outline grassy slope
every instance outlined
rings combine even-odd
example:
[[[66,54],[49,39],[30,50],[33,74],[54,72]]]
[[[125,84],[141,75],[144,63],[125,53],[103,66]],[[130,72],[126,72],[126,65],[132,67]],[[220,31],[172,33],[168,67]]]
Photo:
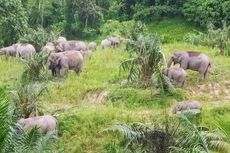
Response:
[[[164,40],[167,42],[171,42],[182,41],[184,36],[188,33],[190,32],[201,31],[201,29],[195,26],[188,22],[184,21],[184,20],[179,18],[177,19],[166,18],[163,20],[152,22],[147,24],[148,31],[152,33],[157,33],[163,36],[164,36]]]
[[[84,69],[81,75],[77,76],[74,72],[70,72],[66,78],[60,79],[53,79],[48,84],[49,92],[46,96],[42,97],[42,102],[48,112],[52,112],[55,110],[61,110],[54,114],[58,117],[61,136],[58,143],[59,148],[65,152],[71,153],[89,153],[106,152],[108,147],[118,144],[119,135],[108,134],[102,131],[106,128],[115,123],[126,122],[139,122],[146,123],[151,122],[154,118],[158,118],[164,108],[165,99],[169,102],[167,106],[168,111],[170,111],[170,106],[176,102],[176,98],[155,98],[153,93],[157,92],[153,89],[139,89],[131,87],[125,87],[121,86],[121,82],[125,78],[123,74],[119,77],[119,62],[128,57],[122,47],[115,49],[110,49],[102,50],[99,48],[93,54],[92,58],[85,61]],[[167,59],[174,50],[199,50],[209,55],[213,64],[213,73],[207,81],[197,83],[197,73],[189,72],[189,76],[186,87],[183,90],[188,99],[196,99],[201,101],[204,106],[203,123],[208,126],[214,128],[213,119],[215,115],[219,115],[227,120],[229,116],[228,114],[230,110],[227,102],[230,101],[229,95],[230,91],[228,79],[230,75],[230,71],[227,69],[230,65],[229,58],[219,56],[215,56],[215,50],[200,46],[194,46],[180,42],[162,45],[162,49],[166,55]],[[23,65],[12,59],[9,62],[2,58],[0,62],[1,69],[0,74],[1,84],[7,85],[11,88],[14,87],[16,82],[22,71]],[[104,90],[109,91],[109,99],[105,102],[92,101],[84,97],[89,92],[99,92]],[[168,32],[175,28],[163,24],[158,26],[162,28],[167,27],[166,30],[159,30]],[[183,29],[190,27],[182,22]],[[180,37],[186,32],[178,32],[182,34],[176,37]],[[219,105],[225,107],[223,112]],[[174,24],[179,23],[176,19]]]

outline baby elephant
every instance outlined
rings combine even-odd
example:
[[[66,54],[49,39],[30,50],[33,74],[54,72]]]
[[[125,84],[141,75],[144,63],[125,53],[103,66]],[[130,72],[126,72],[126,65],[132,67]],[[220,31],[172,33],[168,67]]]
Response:
[[[36,128],[38,128],[40,132],[45,134],[49,132],[55,132],[55,131],[57,127],[57,121],[54,117],[49,115],[44,115],[46,116],[40,116],[27,118],[25,119],[23,118],[18,121],[18,123],[22,128],[22,129],[24,132],[32,128],[38,127]]]
[[[198,109],[196,110],[201,110],[202,108],[201,104],[197,101],[181,101],[183,102],[178,102],[174,108],[173,111],[174,115],[175,114],[180,111],[180,112],[182,111],[189,110]]]
[[[163,74],[169,78],[171,82],[175,83],[173,82],[175,82],[181,87],[183,87],[185,83],[187,75],[187,74],[185,70],[181,68],[177,68],[173,67],[175,68],[166,68],[163,70]]]

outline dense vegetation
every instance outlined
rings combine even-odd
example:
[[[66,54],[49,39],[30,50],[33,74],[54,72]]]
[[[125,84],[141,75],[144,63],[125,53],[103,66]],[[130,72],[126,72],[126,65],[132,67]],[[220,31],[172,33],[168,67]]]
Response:
[[[0,57],[0,152],[77,152],[81,153],[96,152],[112,153],[123,152],[178,153],[223,152],[229,152],[230,148],[229,112],[230,108],[229,104],[230,98],[229,81],[230,73],[228,69],[230,65],[229,59],[230,53],[230,0],[92,0],[0,0],[0,47],[7,46],[17,42],[27,42],[33,44],[39,53],[27,60],[19,60],[11,57],[7,61],[4,57]],[[109,48],[102,50],[99,45],[91,58],[85,59],[83,71],[79,76],[70,71],[67,76],[60,78],[52,77],[44,66],[49,55],[39,50],[49,41],[53,41],[59,36],[64,36],[69,39],[99,42],[110,35],[119,35],[122,39],[122,44],[116,48]],[[201,82],[196,82],[197,72],[188,71],[188,78],[185,87],[181,88],[174,87],[166,77],[161,73],[167,60],[175,50],[196,50],[206,54],[211,58],[212,66],[209,78]],[[44,135],[38,132],[36,128],[24,133],[18,133],[17,120],[23,116],[51,114],[58,118],[58,137],[54,134]],[[190,111],[177,115],[171,115],[171,109],[176,103],[176,102],[189,99],[201,101],[203,107],[203,111]]]

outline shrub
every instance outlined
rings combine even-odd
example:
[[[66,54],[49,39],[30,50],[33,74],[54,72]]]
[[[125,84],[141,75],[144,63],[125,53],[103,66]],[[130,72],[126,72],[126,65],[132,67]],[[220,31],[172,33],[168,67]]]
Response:
[[[120,124],[116,124],[109,128],[104,131],[119,132],[123,138],[122,142],[124,150],[133,152],[138,151],[142,152],[146,152],[169,153],[167,152],[176,153],[185,153],[189,152],[196,153],[204,152],[208,153],[212,150],[216,150],[224,152],[228,152],[229,146],[229,142],[225,138],[225,137],[221,131],[210,131],[206,129],[199,128],[199,124],[197,125],[191,122],[190,119],[197,115],[200,112],[192,111],[187,111],[189,112],[182,113],[178,115],[178,118],[169,117],[168,115],[164,115],[165,118],[159,117],[151,124],[146,125],[138,123],[128,124],[122,123]]]
[[[46,64],[49,54],[45,52],[38,52],[40,53],[36,53],[35,55],[28,59],[22,59],[22,60],[26,67],[24,73],[23,71],[23,75],[22,80],[29,81],[34,81],[39,80],[43,78],[44,78],[44,77],[41,71],[45,69],[44,65]]]
[[[47,41],[52,41],[53,35],[55,35],[56,32],[51,32],[53,31],[49,32],[47,31],[43,28],[40,27],[35,29],[30,28],[27,33],[28,34],[26,34],[22,37],[21,37],[19,41],[23,43],[30,43],[34,45],[36,50],[36,51],[40,51],[43,46],[45,45]]]
[[[55,149],[54,143],[56,139],[56,136],[52,133],[50,133],[46,135],[41,134],[36,128],[26,132],[27,133],[21,132],[19,132],[20,128],[16,123],[14,111],[12,111],[12,105],[11,105],[7,96],[6,91],[1,88],[0,89],[0,140],[0,152],[4,153],[31,152],[53,152]]]
[[[173,6],[161,5],[163,6],[154,6],[147,8],[146,8],[141,11],[138,11],[135,15],[134,13],[134,18],[135,20],[148,21],[152,21],[161,19],[163,17],[167,17],[174,16],[178,14],[179,14],[178,8]]]
[[[205,27],[209,24],[211,23],[217,26],[221,26],[222,24],[222,20],[226,19],[229,23],[229,17],[228,13],[225,12],[229,10],[229,2],[225,1],[224,3],[222,0],[208,0],[204,2],[203,0],[188,0],[190,1],[186,1],[183,6],[182,11],[184,15],[188,21],[191,21],[201,26]]]
[[[151,76],[152,76],[154,72],[159,72],[164,62],[164,55],[161,51],[160,46],[160,41],[159,37],[155,35],[149,36],[147,36],[139,35],[136,40],[131,40],[128,44],[128,51],[129,49],[133,53],[133,57],[122,62],[121,65],[121,69],[129,71],[128,78],[129,81],[133,81],[137,78],[139,80],[141,85],[145,87],[149,86],[151,82]]]
[[[103,36],[114,35],[118,35],[127,36],[127,30],[132,28],[134,24],[134,21],[130,20],[132,21],[125,21],[121,22],[117,20],[109,20],[100,28],[100,32],[101,32]]]
[[[214,48],[218,48],[219,52],[218,53],[222,55],[229,56],[230,56],[230,26],[227,26],[226,23],[223,23],[223,26],[220,28],[215,28],[215,26],[214,25],[210,25],[208,28],[208,29],[207,33],[203,33],[199,32],[196,36],[196,34],[189,34],[185,37],[185,41],[186,41],[193,44],[198,45],[196,44],[208,46]]]
[[[18,87],[14,93],[13,91],[13,101],[16,108],[16,111],[18,115],[24,117],[24,118],[28,118],[31,114],[34,114],[36,116],[42,113],[41,108],[39,101],[40,96],[42,96],[46,91],[47,93],[47,87],[43,84],[40,85],[25,83],[26,84],[20,83]]]

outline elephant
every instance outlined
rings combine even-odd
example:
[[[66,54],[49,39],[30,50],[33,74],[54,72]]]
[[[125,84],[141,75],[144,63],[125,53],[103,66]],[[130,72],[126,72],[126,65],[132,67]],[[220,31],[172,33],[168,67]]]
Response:
[[[42,51],[49,53],[55,52],[56,49],[54,43],[50,42],[46,42],[48,43],[42,48]]]
[[[117,37],[111,36],[113,37],[109,37],[108,39],[111,43],[112,48],[113,47],[117,47],[120,43],[120,39]]]
[[[62,42],[66,42],[68,40],[64,37],[60,36],[56,41],[56,43]]]
[[[181,86],[179,87],[183,87],[185,83],[187,74],[185,70],[181,68],[177,68],[176,67],[172,68],[166,68],[163,70],[163,74],[166,76],[171,80],[169,81],[175,82]]]
[[[187,51],[185,52],[175,52],[171,57],[168,63],[167,67],[170,67],[172,63],[176,64],[180,64],[180,68],[183,68],[184,70],[189,69],[194,71],[198,71],[200,75],[199,78],[199,80],[203,80],[207,78],[208,73],[208,69],[211,67],[211,63],[208,56],[202,53],[194,51]]]
[[[0,53],[1,55],[5,55],[5,56],[7,60],[9,56],[16,57],[17,53],[16,48],[13,46],[7,46],[9,47],[5,47],[0,49]]]
[[[197,101],[193,100],[191,101],[190,100],[186,101],[178,102],[175,107],[174,107],[172,112],[174,113],[172,114],[177,114],[175,113],[180,112],[188,110],[195,110],[193,109],[197,110],[201,110],[202,109],[202,105]]]
[[[83,59],[82,53],[78,51],[73,50],[69,50],[65,52],[55,53],[51,53],[49,57],[48,58],[47,65],[48,69],[51,69],[54,76],[55,72],[57,76],[64,76],[70,68],[71,69],[73,70],[79,75],[82,69]]]
[[[105,39],[101,41],[101,45],[102,49],[104,49],[110,47],[112,45],[110,40],[106,39]]]
[[[32,128],[38,128],[39,132],[46,134],[50,132],[55,132],[57,128],[57,122],[56,118],[50,115],[45,115],[43,116],[39,116],[27,118],[26,119],[22,118],[18,121],[18,123],[21,127],[24,132],[25,132]]]
[[[64,41],[57,43],[56,48],[57,52],[63,52],[69,50],[85,51],[87,50],[87,46],[84,42],[80,41],[70,40],[71,41],[62,42]]]
[[[16,47],[17,57],[26,58],[28,58],[32,56],[36,53],[36,51],[33,45],[29,44],[15,44],[12,46]]]
[[[88,50],[92,50],[92,51],[96,50],[97,46],[96,42],[90,42],[88,45]]]
[[[87,58],[86,57],[90,58],[92,54],[92,50],[88,50],[84,51],[80,51],[81,55],[82,53],[83,58]]]

